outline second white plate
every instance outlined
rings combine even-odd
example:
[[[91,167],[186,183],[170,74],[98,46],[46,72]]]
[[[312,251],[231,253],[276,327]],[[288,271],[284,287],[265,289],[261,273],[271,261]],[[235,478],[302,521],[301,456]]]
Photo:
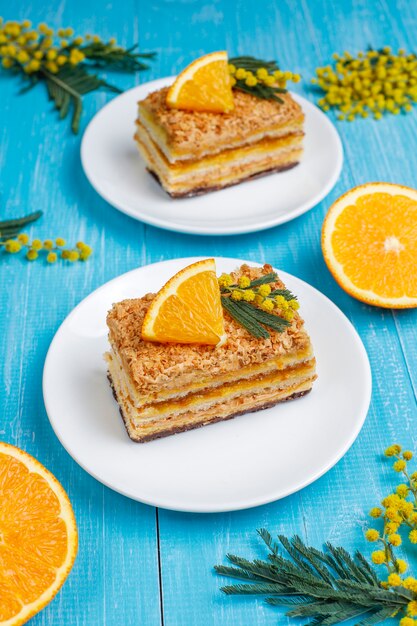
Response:
[[[289,221],[317,205],[330,191],[337,181],[342,167],[343,153],[341,141],[335,128],[329,120],[317,107],[301,96],[291,94],[302,107],[306,116],[305,127],[304,153],[300,164],[291,170],[250,181],[223,190],[192,198],[182,199],[171,199],[147,171],[133,140],[138,100],[145,98],[151,92],[173,82],[174,77],[168,77],[141,85],[128,91],[114,99],[96,114],[85,131],[81,148],[82,164],[86,175],[92,185],[101,196],[116,208],[132,217],[150,224],[170,230],[203,235],[226,235],[259,231]]]
[[[136,297],[158,288],[179,270],[198,259],[179,259],[146,266],[122,275],[99,288],[79,304],[61,325],[50,347],[44,368],[43,389],[46,409],[55,433],[69,453],[84,469],[104,484],[125,495],[149,504],[182,511],[203,512],[227,511],[257,506],[283,497],[300,489],[325,473],[344,455],[357,436],[366,416],[371,396],[371,378],[369,362],[361,340],[345,315],[325,296],[301,280],[283,272],[278,272],[286,285],[298,296],[317,359],[318,378],[311,393],[303,398],[231,420],[144,444],[133,443],[128,437],[107,380],[103,354],[107,349],[106,315],[113,302]],[[246,261],[218,257],[216,261],[218,273],[229,272]]]

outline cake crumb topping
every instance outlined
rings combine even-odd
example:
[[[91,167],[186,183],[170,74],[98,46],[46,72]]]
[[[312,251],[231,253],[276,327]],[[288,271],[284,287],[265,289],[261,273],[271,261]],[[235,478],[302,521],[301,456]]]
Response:
[[[166,104],[166,97],[168,88],[163,88],[150,94],[143,100],[139,102],[139,117],[141,108],[150,116],[155,124],[164,130],[169,145],[174,149],[180,146],[184,149],[200,143],[209,144],[214,144],[218,141],[231,141],[244,138],[249,135],[274,127],[292,124],[296,121],[302,123],[304,116],[300,106],[289,93],[282,94],[283,104],[270,100],[262,100],[252,95],[238,91],[234,92],[235,109],[229,113],[220,113],[177,110],[168,108]]]
[[[310,340],[305,330],[302,318],[296,313],[290,325],[282,333],[271,331],[269,339],[258,339],[253,337],[225,312],[225,328],[228,338],[225,344],[216,348],[202,345],[164,344],[142,341],[141,336],[141,329],[144,317],[155,294],[147,294],[141,298],[130,299],[114,304],[107,317],[110,342],[121,358],[124,367],[142,391],[152,392],[163,386],[177,386],[181,384],[189,384],[205,375],[215,376],[265,361],[308,346]],[[234,280],[246,276],[253,280],[274,271],[270,265],[266,264],[261,269],[243,265],[232,273]],[[276,289],[282,289],[286,286],[279,279],[272,285]]]

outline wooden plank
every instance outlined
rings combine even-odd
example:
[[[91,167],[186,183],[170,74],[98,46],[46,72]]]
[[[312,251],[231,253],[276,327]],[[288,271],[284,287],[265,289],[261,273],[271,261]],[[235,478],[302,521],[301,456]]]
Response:
[[[41,384],[43,362],[52,337],[64,318],[81,299],[105,281],[146,261],[143,225],[127,218],[115,211],[94,192],[81,170],[79,151],[81,136],[71,136],[68,122],[59,122],[41,86],[24,96],[16,96],[19,84],[16,79],[2,77],[1,115],[3,122],[0,129],[1,151],[0,191],[2,216],[20,215],[41,208],[46,214],[30,231],[42,238],[62,236],[72,243],[82,238],[94,248],[94,255],[88,263],[65,267],[63,263],[48,267],[41,261],[31,264],[24,259],[2,258],[0,271],[2,310],[0,325],[2,336],[7,338],[0,346],[1,415],[0,438],[21,447],[34,455],[57,475],[68,492],[75,509],[79,529],[80,547],[75,567],[61,593],[42,613],[31,621],[34,625],[68,624],[87,625],[145,624],[155,626],[160,625],[159,582],[155,510],[114,493],[90,477],[69,457],[52,432],[43,406]],[[96,32],[105,37],[116,35],[121,43],[129,46],[137,37],[139,21],[134,1],[104,6],[90,0],[81,3],[61,2],[47,8],[43,2],[10,6],[2,12],[6,19],[30,18],[36,24],[44,20],[54,26],[73,26],[77,32]],[[111,96],[102,92],[86,97],[82,127]],[[137,83],[140,77],[116,75],[111,78],[124,89]]]
[[[66,314],[90,291],[116,275],[142,264],[180,256],[221,255],[269,262],[304,279],[328,295],[352,319],[368,350],[374,375],[374,391],[371,409],[363,431],[346,457],[324,477],[301,492],[276,503],[248,511],[215,515],[191,515],[159,511],[160,551],[165,626],[258,625],[289,622],[281,613],[253,599],[223,597],[217,589],[223,582],[211,569],[229,551],[249,556],[262,556],[264,552],[254,530],[261,526],[289,535],[297,533],[316,546],[326,539],[371,551],[361,539],[368,509],[396,484],[397,478],[379,456],[384,447],[396,439],[411,447],[415,444],[415,393],[417,386],[416,312],[394,314],[365,306],[351,299],[335,284],[324,264],[320,249],[320,228],[327,208],[336,197],[355,184],[377,179],[417,186],[414,160],[417,144],[416,114],[374,122],[337,123],[345,148],[345,166],[339,183],[324,202],[293,222],[265,232],[235,237],[194,237],[146,227],[114,210],[91,189],[80,168],[79,139],[71,135],[66,124],[55,120],[40,86],[24,97],[16,97],[17,83],[3,78],[0,108],[4,122],[0,128],[0,214],[10,216],[41,208],[47,215],[31,230],[43,238],[61,235],[73,240],[84,239],[95,248],[95,255],[86,266],[46,267],[14,258],[2,259],[2,301],[12,312],[0,318],[0,329],[7,340],[0,345],[1,416],[0,437],[33,453],[57,475],[73,500],[80,529],[80,553],[74,570],[59,596],[33,623],[94,625],[144,624],[151,626],[161,623],[158,572],[158,542],[154,510],[112,493],[82,471],[69,457],[52,433],[44,411],[41,392],[41,366],[51,338]],[[133,77],[117,75],[112,79],[123,88],[174,73],[197,56],[216,49],[278,59],[284,68],[300,71],[307,82],[318,65],[326,65],[334,51],[365,49],[367,45],[413,48],[417,17],[417,6],[405,0],[358,0],[270,3],[265,0],[199,3],[195,0],[116,3],[104,6],[92,0],[79,3],[59,2],[52,8],[34,0],[28,10],[22,5],[2,11],[6,18],[44,21],[117,38],[126,45],[140,37],[141,47],[160,52],[150,72]],[[112,96],[100,92],[87,97],[83,125]],[[316,97],[305,82],[297,91],[314,101]]]
[[[250,511],[208,516],[189,515],[160,511],[160,531],[165,625],[174,626],[185,624],[271,624],[275,617],[280,624],[289,623],[282,613],[262,605],[261,600],[223,597],[217,589],[224,582],[212,572],[213,563],[224,562],[224,555],[229,552],[255,557],[265,553],[254,532],[260,525],[289,536],[296,533],[318,547],[327,539],[353,549],[360,547],[369,555],[371,551],[363,539],[363,528],[368,522],[366,512],[394,487],[398,479],[380,455],[385,447],[399,438],[408,446],[414,444],[415,405],[400,342],[391,312],[372,308],[350,299],[335,283],[326,268],[320,251],[320,233],[323,217],[332,200],[353,185],[376,179],[415,185],[412,160],[403,168],[404,141],[407,137],[407,152],[414,149],[414,127],[416,117],[412,115],[400,120],[393,117],[379,123],[359,121],[353,125],[338,123],[346,154],[346,162],[340,181],[327,199],[309,213],[286,225],[258,234],[226,238],[196,238],[154,230],[154,239],[165,256],[177,256],[184,249],[190,254],[235,256],[256,261],[267,261],[306,280],[328,295],[349,317],[361,335],[369,354],[374,374],[374,391],[371,409],[365,426],[354,446],[340,463],[321,479],[301,492],[279,502]],[[247,53],[267,58],[278,58],[283,67],[300,71],[305,78],[312,77],[315,66],[327,64],[335,51],[364,49],[368,43],[402,45],[401,37],[394,39],[395,25],[382,4],[371,5],[361,2],[327,3],[285,2],[272,6],[265,2],[244,2],[227,14],[227,48],[234,53]],[[315,96],[304,83],[303,95],[314,101]],[[414,333],[415,315],[411,312],[408,332]],[[410,349],[416,342],[404,341]],[[194,7],[188,5],[190,15]]]

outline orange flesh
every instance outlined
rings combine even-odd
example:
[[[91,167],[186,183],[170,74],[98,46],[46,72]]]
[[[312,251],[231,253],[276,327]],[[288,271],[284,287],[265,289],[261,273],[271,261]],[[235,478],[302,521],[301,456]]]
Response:
[[[217,336],[221,336],[224,332],[223,323],[223,313],[219,293],[218,281],[213,271],[202,272],[187,280],[179,286],[177,293],[179,298],[190,308],[196,310],[201,318],[207,323]]]
[[[170,97],[168,92],[168,106],[175,108],[196,111],[227,112],[234,109],[234,104],[233,97],[226,60],[218,60],[205,65],[195,72],[191,80],[187,80],[182,86],[173,103]]]
[[[200,343],[215,345],[219,342],[219,338],[223,332],[223,315],[219,297],[219,290],[217,280],[213,271],[204,271],[189,278],[179,285],[176,294],[168,297],[161,306],[153,327],[154,337],[163,342]]]
[[[23,462],[0,451],[0,623],[18,614],[23,606],[36,601],[56,581],[57,571],[64,563],[68,553],[68,536],[66,524],[60,516],[61,508],[58,498],[46,480],[39,474],[29,471]]]
[[[377,192],[359,197],[356,204],[347,206],[337,218],[331,240],[332,248],[336,259],[343,267],[345,273],[356,287],[373,292],[382,298],[417,297],[417,202],[405,196]]]

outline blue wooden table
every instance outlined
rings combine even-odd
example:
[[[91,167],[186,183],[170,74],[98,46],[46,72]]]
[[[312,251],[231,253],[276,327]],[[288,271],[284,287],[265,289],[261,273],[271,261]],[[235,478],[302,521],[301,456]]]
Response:
[[[76,564],[60,595],[31,622],[35,625],[124,626],[217,626],[290,623],[280,612],[254,599],[225,597],[217,590],[222,580],[213,573],[213,564],[222,562],[227,551],[249,556],[264,554],[254,530],[262,526],[288,535],[299,533],[307,542],[319,546],[325,540],[370,551],[362,538],[368,510],[397,483],[389,464],[381,460],[380,452],[394,440],[416,448],[417,331],[415,311],[394,312],[369,307],[352,299],[338,287],[325,267],[320,248],[320,229],[327,207],[343,192],[356,184],[379,180],[417,187],[417,112],[376,122],[364,119],[353,123],[336,122],[345,148],[345,164],[338,185],[320,205],[291,223],[261,233],[226,238],[189,236],[167,232],[143,225],[114,210],[93,191],[82,172],[79,153],[81,139],[70,134],[67,124],[58,122],[40,86],[25,96],[17,96],[18,83],[3,73],[0,78],[0,216],[10,217],[41,209],[45,216],[30,231],[41,238],[61,236],[73,242],[82,239],[94,247],[94,256],[85,264],[47,266],[42,261],[31,264],[23,258],[1,256],[0,438],[32,453],[58,477],[71,497],[78,523],[80,546]],[[373,398],[367,421],[355,444],[339,464],[314,484],[286,499],[252,510],[227,514],[193,515],[155,509],[130,500],[107,489],[84,472],[63,449],[51,429],[42,400],[41,379],[44,359],[53,335],[67,314],[92,290],[129,269],[164,259],[196,255],[223,255],[268,262],[306,280],[330,297],[348,316],[361,335],[373,366]],[[0,13],[7,19],[31,19],[35,24],[46,20],[52,27],[71,26],[80,34],[97,33],[104,38],[115,36],[126,47],[139,40],[141,48],[159,53],[150,70],[134,77],[119,75],[112,78],[123,88],[177,72],[198,56],[217,49],[279,60],[282,66],[301,73],[305,81],[296,88],[309,99],[316,98],[307,86],[317,66],[329,63],[332,53],[389,45],[415,51],[417,4],[406,0],[280,0],[245,0],[235,1],[164,0],[101,2],[97,0],[12,3],[1,0]],[[86,98],[83,125],[112,97],[107,93],[96,93]]]

